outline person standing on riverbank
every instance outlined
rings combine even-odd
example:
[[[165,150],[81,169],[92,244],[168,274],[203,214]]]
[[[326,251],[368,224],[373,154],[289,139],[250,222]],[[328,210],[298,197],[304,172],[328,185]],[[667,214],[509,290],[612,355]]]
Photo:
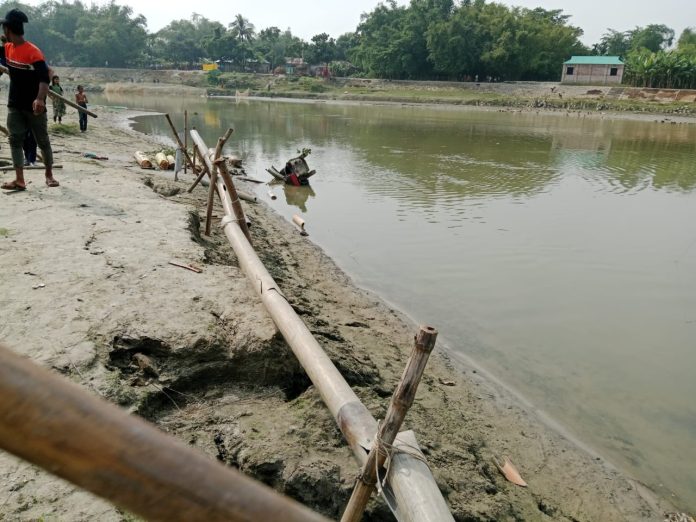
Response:
[[[58,123],[62,123],[62,118],[65,114],[66,110],[65,104],[62,99],[56,98],[52,98],[53,110],[53,121]],[[60,80],[57,75],[52,77],[51,82],[49,89],[59,95],[63,97],[63,89],[60,84]]]
[[[84,91],[84,87],[82,85],[78,85],[77,90],[78,91],[75,96],[76,102],[80,107],[87,108],[88,99]],[[86,132],[87,128],[87,114],[81,111],[79,113],[80,132]]]
[[[0,59],[9,70],[10,81],[7,122],[13,165],[15,169],[16,179],[2,184],[0,188],[7,190],[25,190],[23,143],[28,131],[31,131],[43,155],[46,183],[50,187],[60,186],[52,174],[53,156],[47,129],[46,98],[49,87],[49,70],[43,54],[39,48],[24,39],[24,24],[29,21],[26,15],[18,9],[12,9],[0,22],[7,41],[0,51]]]

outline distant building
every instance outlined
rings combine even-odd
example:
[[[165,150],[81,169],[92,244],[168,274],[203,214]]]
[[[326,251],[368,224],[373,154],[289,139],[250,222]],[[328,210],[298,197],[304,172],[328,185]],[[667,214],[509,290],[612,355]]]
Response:
[[[567,84],[605,85],[612,84],[621,84],[624,72],[624,64],[618,56],[573,56],[570,60],[566,61],[563,65],[562,83]]]

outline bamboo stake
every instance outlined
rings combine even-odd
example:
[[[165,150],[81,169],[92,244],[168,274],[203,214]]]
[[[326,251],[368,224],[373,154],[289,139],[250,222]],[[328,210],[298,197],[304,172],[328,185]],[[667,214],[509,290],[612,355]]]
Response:
[[[437,332],[434,328],[421,326],[415,341],[415,345],[404,372],[394,393],[384,421],[380,424],[377,437],[373,443],[371,451],[358,479],[350,499],[340,522],[359,522],[362,518],[365,509],[377,482],[377,470],[383,467],[388,454],[385,450],[384,445],[388,448],[392,446],[400,429],[404,419],[415,398],[417,389],[429,357],[435,345]]]
[[[186,156],[188,155],[188,151],[187,147],[188,145],[188,112],[186,109],[184,112],[184,137],[183,150]],[[187,167],[188,165],[185,161],[184,166],[184,173],[187,174]],[[179,139],[178,142],[181,146],[181,142]],[[178,133],[177,136],[178,138]]]
[[[192,169],[195,176],[196,168],[196,154],[193,154],[193,160]],[[194,130],[196,129],[195,125],[193,128],[192,126],[192,130]],[[191,190],[188,191],[191,192]],[[195,150],[195,147],[194,148]]]
[[[170,114],[165,114],[165,118],[169,124],[178,146],[182,149],[186,160],[185,165],[189,162],[192,166],[193,171],[195,174],[195,164],[189,155],[185,144],[181,142],[181,140],[173,123],[169,115]],[[191,192],[191,190],[188,191]]]
[[[202,161],[201,170],[193,184],[188,188],[187,192],[191,193],[194,189],[202,180],[207,173],[210,174],[205,162]],[[196,157],[200,155],[199,151],[194,146],[193,153],[193,158],[192,169],[195,174],[195,163]]]
[[[218,174],[218,167],[214,160],[212,167],[208,196],[205,231],[205,236],[210,236],[214,198]],[[219,138],[215,152],[215,160],[217,160],[220,156],[223,144],[223,138]]]
[[[249,224],[242,207],[240,200],[240,195],[237,191],[230,174],[224,158],[223,157],[218,166],[226,190],[231,200],[231,204],[234,214],[241,229],[250,245],[253,245],[249,229]],[[221,193],[225,193],[224,189]]]
[[[87,392],[81,387],[54,373],[40,367],[0,346],[0,433],[0,447],[120,506],[148,520],[159,521],[204,520],[208,522],[269,520],[328,522],[323,517],[166,434],[137,416],[128,414],[116,406]]]

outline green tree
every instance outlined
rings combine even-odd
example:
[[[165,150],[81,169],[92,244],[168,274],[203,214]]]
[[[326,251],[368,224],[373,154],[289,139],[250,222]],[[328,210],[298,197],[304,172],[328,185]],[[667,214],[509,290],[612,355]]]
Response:
[[[696,28],[688,27],[682,33],[678,41],[678,49],[692,54],[696,54]]]
[[[394,0],[387,0],[386,4],[381,2],[371,13],[361,15],[361,22],[357,28],[358,44],[352,52],[352,61],[369,75],[386,78],[403,78],[404,74],[401,64],[401,52],[397,43],[401,36],[401,28],[404,22],[406,8],[398,6]]]
[[[348,61],[353,50],[358,44],[358,38],[356,33],[345,33],[336,38],[336,54],[334,59],[338,61]]]
[[[674,30],[662,24],[651,24],[645,27],[637,27],[631,34],[631,50],[646,49],[654,53],[666,49],[671,46],[674,40],[675,34]]]
[[[307,48],[306,57],[305,56],[307,62],[313,64],[327,64],[336,58],[336,41],[326,33],[322,33],[316,35],[311,38],[311,42]]]
[[[107,4],[103,6],[92,5],[88,15],[79,19],[75,33],[75,41],[79,46],[75,56],[77,63],[86,66],[102,66],[108,63],[109,66],[123,67],[143,64],[147,44],[146,19],[141,15],[133,17],[133,11],[131,7],[118,5],[112,0]]]
[[[620,32],[613,29],[608,29],[608,32],[601,37],[600,42],[593,47],[594,54],[609,56],[626,56],[631,48],[631,32]]]
[[[255,26],[240,14],[236,14],[234,21],[229,24],[229,27],[232,31],[235,37],[240,40],[248,43],[252,42],[255,36]]]

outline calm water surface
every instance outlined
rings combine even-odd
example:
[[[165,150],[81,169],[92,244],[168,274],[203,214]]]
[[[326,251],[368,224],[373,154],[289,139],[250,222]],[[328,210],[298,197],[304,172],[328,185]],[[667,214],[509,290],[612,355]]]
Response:
[[[183,128],[183,109],[198,113],[191,117],[211,147],[227,125],[236,129],[228,151],[242,154],[250,175],[269,180],[265,166],[280,166],[301,147],[311,147],[310,166],[318,171],[309,190],[277,186],[278,200],[271,203],[264,188],[258,192],[282,215],[303,214],[312,237],[364,286],[373,289],[419,320],[435,325],[454,351],[467,354],[610,459],[666,496],[675,495],[683,508],[696,510],[696,126],[601,120],[570,116],[484,112],[404,106],[356,106],[223,100],[132,98],[109,98],[108,103],[169,111]],[[149,133],[168,134],[163,118],[141,118],[136,127]]]

